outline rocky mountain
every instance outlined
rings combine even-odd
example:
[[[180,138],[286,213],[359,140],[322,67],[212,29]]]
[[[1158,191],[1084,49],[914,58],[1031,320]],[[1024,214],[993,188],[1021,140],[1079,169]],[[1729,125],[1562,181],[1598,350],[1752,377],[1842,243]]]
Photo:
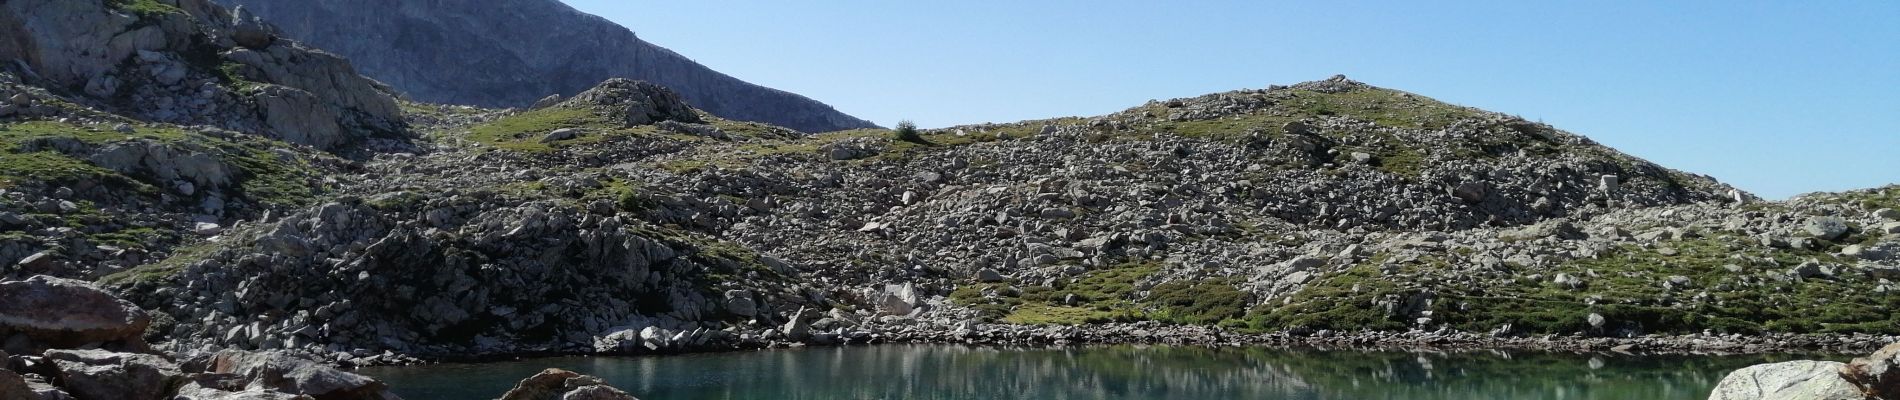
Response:
[[[357,1],[253,0],[218,0],[229,7],[241,5],[310,44],[349,57],[364,74],[389,84],[418,101],[491,107],[524,107],[552,94],[573,95],[611,77],[651,81],[680,92],[691,105],[725,118],[768,123],[808,132],[823,132],[876,126],[799,95],[751,84],[705,67],[684,56],[638,38],[631,30],[599,17],[582,13],[556,0],[462,1],[379,0]]]
[[[197,0],[13,0],[0,5],[0,29],[7,32],[0,71],[0,322],[0,382],[0,391],[90,391],[98,373],[137,375],[144,393],[263,391],[269,399],[344,390],[369,398],[386,394],[379,384],[319,368],[514,354],[643,354],[775,346],[905,342],[1271,344],[1509,347],[1634,351],[1763,351],[1795,348],[1863,352],[1900,339],[1900,283],[1900,186],[1763,201],[1704,176],[1664,168],[1551,126],[1338,78],[1152,102],[1109,115],[967,126],[907,133],[863,128],[812,135],[773,125],[732,120],[691,106],[685,95],[651,82],[611,78],[560,101],[507,110],[403,102],[335,56],[312,50],[255,19]],[[532,393],[613,393],[584,381],[522,383]],[[324,384],[276,381],[289,368]]]

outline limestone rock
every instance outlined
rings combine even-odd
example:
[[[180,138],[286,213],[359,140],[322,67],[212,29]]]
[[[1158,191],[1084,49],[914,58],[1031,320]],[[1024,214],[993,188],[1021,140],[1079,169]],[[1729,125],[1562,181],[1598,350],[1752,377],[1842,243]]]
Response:
[[[1836,373],[1844,364],[1837,362],[1804,360],[1751,366],[1731,373],[1720,382],[1710,396],[1708,400],[1859,400],[1864,398],[1853,386]]]

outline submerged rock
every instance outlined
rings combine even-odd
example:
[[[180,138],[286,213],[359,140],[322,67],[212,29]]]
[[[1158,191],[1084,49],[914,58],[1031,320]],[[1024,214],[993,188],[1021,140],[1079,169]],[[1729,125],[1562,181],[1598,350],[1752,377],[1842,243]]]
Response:
[[[551,368],[521,381],[511,390],[503,395],[499,400],[637,400],[637,398],[606,384],[597,377],[585,375],[570,371]]]

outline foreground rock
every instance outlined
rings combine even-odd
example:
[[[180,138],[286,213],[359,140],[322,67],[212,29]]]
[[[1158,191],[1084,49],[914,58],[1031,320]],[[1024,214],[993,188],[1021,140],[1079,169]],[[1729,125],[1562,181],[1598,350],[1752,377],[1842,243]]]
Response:
[[[6,335],[6,351],[0,351],[0,400],[53,399],[107,400],[312,399],[335,400],[399,400],[382,382],[281,352],[248,352],[232,350],[192,357],[181,363],[165,355],[148,353],[140,336],[151,320],[143,310],[80,282],[38,275],[23,281],[0,282],[0,327]]]
[[[1900,343],[1894,343],[1864,358],[1859,358],[1841,368],[1840,375],[1848,382],[1858,387],[1867,398],[1880,399],[1900,399]]]
[[[1844,364],[1837,362],[1804,360],[1752,366],[1731,373],[1717,385],[1709,400],[1853,400],[1862,399],[1860,392],[1836,373]]]
[[[251,352],[227,350],[218,353],[192,360],[189,365],[207,374],[248,383],[241,386],[247,389],[260,389],[278,393],[308,395],[324,399],[398,400],[397,396],[389,392],[387,385],[370,377],[341,371],[316,362],[295,357],[279,352]]]
[[[7,352],[23,354],[38,354],[48,348],[100,347],[125,351],[143,351],[147,347],[141,337],[151,320],[145,312],[129,302],[122,300],[80,281],[41,276],[21,281],[0,282],[0,338],[4,338]]]
[[[606,384],[596,377],[565,370],[551,368],[522,381],[513,389],[502,396],[499,400],[637,400],[637,398]]]

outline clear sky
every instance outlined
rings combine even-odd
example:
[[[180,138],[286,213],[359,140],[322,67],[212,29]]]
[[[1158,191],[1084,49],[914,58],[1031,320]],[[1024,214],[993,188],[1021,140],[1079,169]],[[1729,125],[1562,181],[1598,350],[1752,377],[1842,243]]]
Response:
[[[1900,183],[1900,1],[1390,1],[1000,1],[564,0],[574,7],[625,24],[643,38],[744,80],[805,95],[886,126],[906,118],[926,127],[1105,114],[1160,99],[1321,79],[1338,73],[1372,84],[1546,122],[1669,167],[1712,176],[1769,198]]]

